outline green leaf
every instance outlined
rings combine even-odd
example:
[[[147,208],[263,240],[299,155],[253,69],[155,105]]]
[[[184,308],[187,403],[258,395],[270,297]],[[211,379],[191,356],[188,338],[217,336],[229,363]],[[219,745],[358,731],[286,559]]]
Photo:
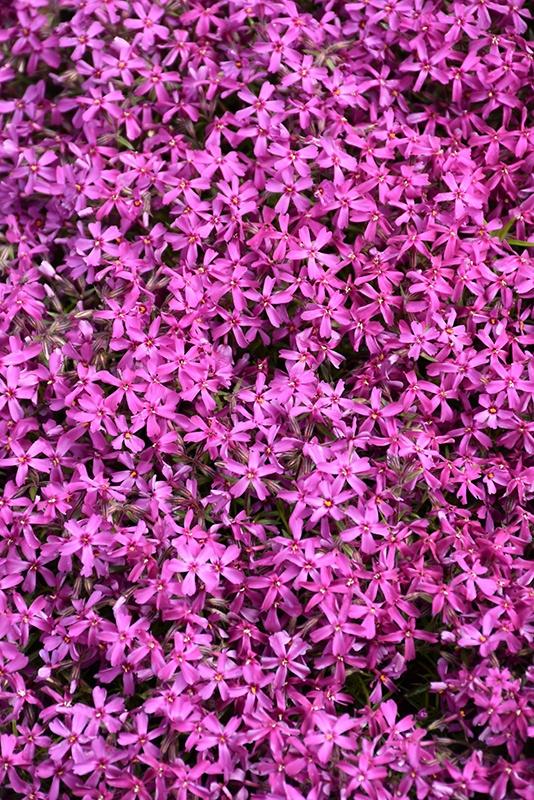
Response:
[[[526,241],[513,239],[509,239],[507,240],[506,240],[509,244],[514,246],[529,247],[534,247],[534,241]]]
[[[516,217],[512,217],[500,230],[495,232],[495,233],[501,241],[505,239],[506,236],[514,225],[516,221]]]
[[[123,146],[131,150],[135,149],[133,145],[125,138],[119,134],[115,137],[117,138],[117,142]]]

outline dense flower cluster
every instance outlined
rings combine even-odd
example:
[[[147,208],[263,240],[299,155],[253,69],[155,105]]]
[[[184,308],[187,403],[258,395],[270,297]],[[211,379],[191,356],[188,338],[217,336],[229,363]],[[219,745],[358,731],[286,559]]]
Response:
[[[532,798],[527,757],[532,609],[529,502],[534,494],[534,327],[529,320],[533,294],[534,136],[526,111],[534,101],[528,9],[525,0],[39,0],[11,0],[0,5],[0,599],[0,793],[3,800],[248,800],[443,800]]]

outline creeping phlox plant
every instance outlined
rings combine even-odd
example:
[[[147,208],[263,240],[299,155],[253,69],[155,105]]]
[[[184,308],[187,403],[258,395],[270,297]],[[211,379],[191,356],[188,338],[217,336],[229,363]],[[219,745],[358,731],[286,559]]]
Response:
[[[534,326],[529,318],[534,294],[534,135],[527,112],[534,101],[530,15],[525,0],[9,0],[0,7],[0,789],[1,800],[446,800],[531,798],[532,762],[527,761],[532,632],[529,547],[534,487]]]

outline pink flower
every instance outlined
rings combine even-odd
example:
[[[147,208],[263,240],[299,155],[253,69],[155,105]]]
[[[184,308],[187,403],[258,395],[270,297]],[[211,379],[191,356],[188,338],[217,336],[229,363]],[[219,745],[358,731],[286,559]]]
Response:
[[[327,763],[331,757],[334,746],[340,747],[341,749],[348,750],[354,746],[354,738],[345,734],[354,728],[354,722],[349,715],[343,715],[340,717],[333,717],[324,712],[319,711],[314,714],[314,723],[319,729],[319,733],[308,735],[305,742],[314,748],[318,746],[317,754],[319,759],[322,763]]]
[[[260,452],[255,449],[249,452],[247,464],[241,464],[232,460],[228,460],[225,465],[227,470],[234,474],[243,476],[231,488],[232,495],[236,497],[240,496],[246,491],[248,487],[252,487],[260,500],[264,500],[268,494],[262,478],[277,472],[276,468],[271,465],[262,464],[260,460]]]

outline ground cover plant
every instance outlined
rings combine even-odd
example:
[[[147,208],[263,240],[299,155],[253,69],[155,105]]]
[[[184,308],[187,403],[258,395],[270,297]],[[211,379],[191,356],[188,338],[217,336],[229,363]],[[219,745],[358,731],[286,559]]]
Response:
[[[524,0],[328,0],[134,0],[6,0],[0,7],[0,792],[1,800],[363,800],[532,799],[532,763],[526,756],[532,705],[531,501],[534,492],[533,223],[534,135],[528,113],[534,98],[530,14]]]

